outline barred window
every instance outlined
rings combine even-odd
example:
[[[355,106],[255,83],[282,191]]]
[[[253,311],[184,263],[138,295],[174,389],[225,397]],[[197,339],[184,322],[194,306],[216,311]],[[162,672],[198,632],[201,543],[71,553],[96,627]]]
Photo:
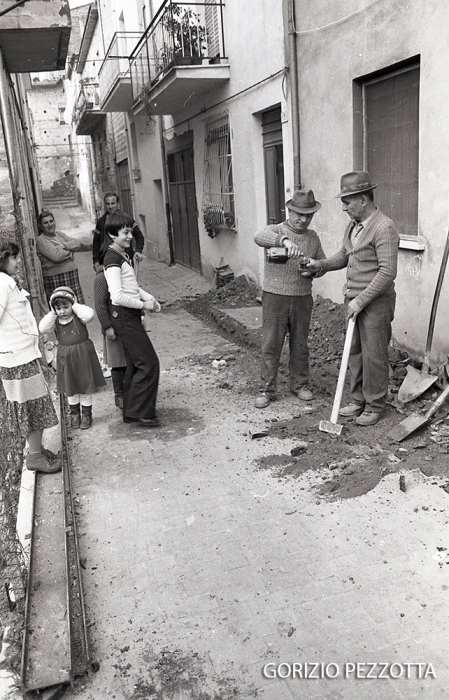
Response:
[[[205,124],[205,173],[202,210],[204,223],[209,236],[214,237],[222,230],[235,230],[234,190],[233,183],[231,144],[231,137],[228,112],[207,120]]]

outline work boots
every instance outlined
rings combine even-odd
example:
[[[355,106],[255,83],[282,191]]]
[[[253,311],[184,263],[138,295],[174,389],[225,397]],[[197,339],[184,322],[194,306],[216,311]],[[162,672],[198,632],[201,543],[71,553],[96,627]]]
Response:
[[[83,429],[89,429],[92,425],[92,406],[84,406],[83,404],[82,408],[82,412],[80,428]]]
[[[79,404],[70,405],[70,427],[73,428],[80,428],[81,417],[80,414],[80,404],[78,403]]]

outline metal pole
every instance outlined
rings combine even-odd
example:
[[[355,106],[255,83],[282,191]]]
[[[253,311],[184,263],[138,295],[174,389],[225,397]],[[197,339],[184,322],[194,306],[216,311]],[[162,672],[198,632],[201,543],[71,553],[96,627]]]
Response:
[[[158,122],[160,137],[160,144],[162,159],[163,188],[163,192],[165,203],[165,210],[169,248],[170,260],[170,265],[175,265],[175,253],[173,235],[170,206],[169,193],[169,185],[167,171],[167,163],[163,129],[163,116],[159,115],[158,118]]]
[[[7,14],[11,11],[21,6],[26,2],[30,0],[20,0],[13,5],[5,9],[0,12],[0,17],[1,17]]]
[[[297,47],[295,17],[295,0],[286,0],[287,12],[288,40],[288,62],[291,102],[292,126],[293,167],[294,181],[294,189],[301,189],[300,153],[300,136],[299,103],[298,71],[297,56]]]

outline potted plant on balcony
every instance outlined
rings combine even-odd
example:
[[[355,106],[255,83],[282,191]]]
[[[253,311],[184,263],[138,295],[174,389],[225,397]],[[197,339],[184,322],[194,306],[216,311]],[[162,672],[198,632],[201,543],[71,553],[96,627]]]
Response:
[[[162,25],[169,35],[169,44],[165,43],[160,55],[163,62],[166,66],[172,63],[179,65],[201,64],[203,58],[207,53],[206,30],[205,26],[201,25],[199,15],[190,9],[174,4],[170,4],[163,16],[162,21]]]

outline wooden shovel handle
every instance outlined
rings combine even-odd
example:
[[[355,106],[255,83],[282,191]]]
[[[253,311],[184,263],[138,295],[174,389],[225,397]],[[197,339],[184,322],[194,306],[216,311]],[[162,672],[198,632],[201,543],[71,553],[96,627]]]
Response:
[[[449,394],[449,383],[435,401],[425,415],[426,421],[428,421],[432,417],[445,401]]]
[[[446,242],[441,262],[439,273],[432,304],[425,351],[425,355],[421,372],[424,374],[428,373],[430,358],[430,354],[433,337],[436,316],[438,304],[449,255],[449,229],[448,232]]]
[[[345,380],[352,340],[355,326],[355,320],[352,316],[348,322],[341,364],[338,379],[337,385],[331,416],[331,423],[337,423],[338,416],[340,408],[342,395],[344,387]]]

